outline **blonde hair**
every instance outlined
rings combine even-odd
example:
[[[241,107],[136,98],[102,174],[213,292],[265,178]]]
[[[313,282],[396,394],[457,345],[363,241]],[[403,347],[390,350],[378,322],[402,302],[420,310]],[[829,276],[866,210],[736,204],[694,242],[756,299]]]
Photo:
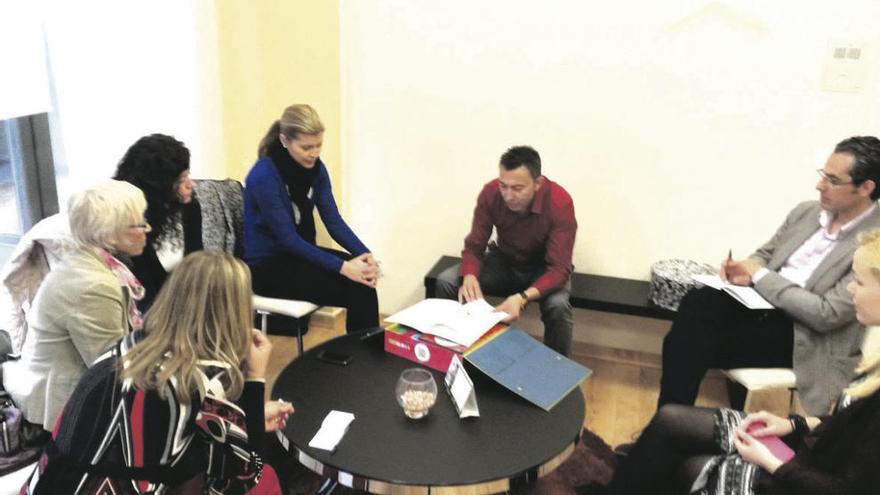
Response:
[[[266,156],[270,145],[282,134],[289,140],[293,140],[301,134],[314,135],[324,132],[325,128],[316,110],[307,104],[295,104],[287,107],[284,111],[280,119],[274,122],[261,141],[258,148],[258,157],[262,157]]]
[[[228,398],[235,400],[241,395],[244,379],[241,368],[250,347],[252,322],[252,299],[250,271],[243,262],[226,253],[199,251],[189,255],[175,268],[159,293],[145,320],[146,337],[126,353],[120,376],[124,379],[130,379],[137,388],[156,391],[163,397],[170,380],[180,401],[189,400],[194,392],[205,393],[198,368],[198,360],[210,360],[228,364],[227,379],[224,384]]]
[[[77,243],[84,247],[101,248],[111,250],[117,250],[121,242],[125,242],[123,235],[133,225],[143,223],[146,201],[142,191],[128,182],[113,180],[104,180],[73,194],[68,201],[68,216],[71,235]]]
[[[880,388],[880,349],[873,349],[871,354],[865,355],[856,370],[857,375],[865,374],[865,379],[849,386],[844,392],[855,398],[862,398],[871,395]],[[856,253],[870,268],[872,274],[880,281],[880,228],[863,233],[859,236],[859,247]]]

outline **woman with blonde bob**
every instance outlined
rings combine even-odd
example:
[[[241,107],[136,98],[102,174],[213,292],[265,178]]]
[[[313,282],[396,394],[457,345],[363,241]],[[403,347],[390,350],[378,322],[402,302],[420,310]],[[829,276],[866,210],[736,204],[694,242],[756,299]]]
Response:
[[[143,288],[137,279],[117,257],[121,255],[136,256],[142,252],[150,227],[144,220],[146,204],[143,194],[138,188],[126,182],[107,180],[72,194],[68,204],[68,215],[70,231],[76,246],[45,278],[39,288],[28,316],[29,331],[23,346],[21,359],[4,364],[4,386],[21,409],[26,420],[51,432],[61,409],[81,377],[98,355],[132,329],[140,328],[142,321],[135,302],[143,296]]]
[[[272,344],[258,331],[251,329],[251,278],[246,265],[229,254],[203,251],[186,256],[162,288],[146,318],[143,330],[127,335],[97,361],[80,382],[66,406],[52,442],[27,486],[27,493],[163,493],[172,488],[200,489],[207,493],[243,493],[258,483],[278,483],[274,475],[265,476],[261,456],[263,433],[283,428],[293,407],[281,401],[263,402],[265,373]]]
[[[309,301],[321,305],[345,307],[347,311],[346,327],[348,332],[378,326],[378,303],[375,289],[379,275],[379,267],[371,252],[352,231],[340,215],[333,196],[328,172],[320,157],[323,140],[324,126],[315,110],[307,104],[287,106],[280,119],[273,123],[259,145],[258,159],[245,179],[244,202],[244,258],[253,271],[255,293],[265,296]],[[348,252],[316,247],[315,207],[332,238]]]
[[[880,348],[869,349],[857,370],[857,379],[843,391],[830,416],[805,418],[796,414],[783,418],[764,411],[748,415],[728,409],[713,410],[677,405],[663,406],[618,468],[608,488],[595,485],[589,487],[586,493],[633,494],[663,494],[751,495],[801,494],[806,495],[845,494],[849,495],[876,494],[880,485]],[[880,229],[862,235],[853,259],[854,278],[848,285],[859,321],[868,326],[880,325]],[[767,447],[771,437],[779,437],[793,449],[793,458],[780,454],[780,449]]]

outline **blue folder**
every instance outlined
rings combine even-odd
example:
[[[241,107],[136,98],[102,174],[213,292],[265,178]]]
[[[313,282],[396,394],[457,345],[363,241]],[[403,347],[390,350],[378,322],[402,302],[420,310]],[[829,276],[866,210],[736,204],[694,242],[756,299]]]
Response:
[[[473,349],[465,352],[465,359],[497,382],[536,405],[548,411],[584,380],[592,374],[591,370],[565,357],[539,342],[517,327],[511,326],[506,329],[498,332],[485,342],[478,342]]]

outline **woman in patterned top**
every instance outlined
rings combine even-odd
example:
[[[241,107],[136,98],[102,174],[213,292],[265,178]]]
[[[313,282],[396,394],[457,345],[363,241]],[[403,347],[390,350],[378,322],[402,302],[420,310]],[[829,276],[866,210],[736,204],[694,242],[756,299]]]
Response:
[[[661,408],[617,470],[607,489],[594,484],[587,493],[634,494],[674,493],[678,494],[697,493],[711,495],[841,494],[854,495],[876,493],[880,484],[880,347],[868,351],[857,371],[859,378],[844,391],[831,416],[806,418],[796,415],[784,418],[763,411],[749,415],[728,409],[715,410],[668,404]],[[858,320],[865,325],[880,325],[880,229],[862,236],[853,260],[854,278],[849,284]],[[787,459],[778,457],[761,441],[764,436],[781,437],[794,451],[794,457]]]
[[[204,493],[243,493],[261,481],[278,483],[274,475],[266,476],[260,455],[264,432],[283,428],[293,406],[276,400],[263,404],[265,371],[272,345],[260,332],[251,329],[251,284],[249,268],[229,254],[200,251],[185,258],[173,272],[145,320],[143,331],[132,333],[99,358],[82,379],[66,405],[49,445],[22,493],[45,494],[113,494],[167,493],[173,489],[196,487]]]

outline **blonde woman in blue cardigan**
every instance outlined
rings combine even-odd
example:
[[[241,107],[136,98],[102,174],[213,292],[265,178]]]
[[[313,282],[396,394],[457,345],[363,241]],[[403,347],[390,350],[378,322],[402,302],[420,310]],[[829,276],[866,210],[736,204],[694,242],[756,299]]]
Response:
[[[259,158],[246,177],[244,195],[244,258],[253,272],[254,292],[262,296],[305,300],[321,305],[345,307],[347,311],[346,327],[348,332],[378,326],[378,307],[376,289],[380,269],[371,252],[341,217],[332,194],[329,174],[320,157],[324,134],[324,126],[315,110],[307,105],[292,105],[286,109],[280,119],[274,122],[260,144],[258,151]],[[348,252],[344,252],[316,246],[315,208],[332,238]]]

